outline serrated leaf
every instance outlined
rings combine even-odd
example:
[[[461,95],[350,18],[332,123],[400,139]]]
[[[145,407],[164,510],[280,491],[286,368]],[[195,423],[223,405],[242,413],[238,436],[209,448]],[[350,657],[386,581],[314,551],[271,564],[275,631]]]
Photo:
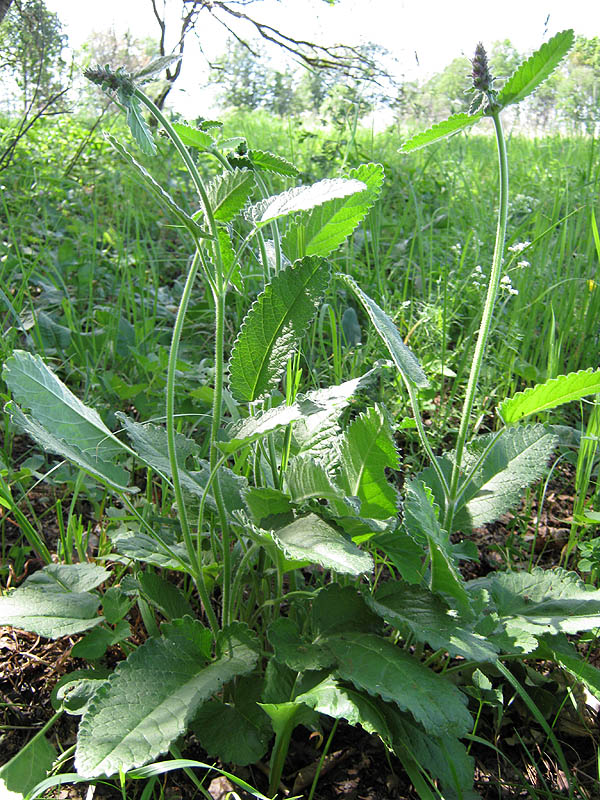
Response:
[[[288,558],[312,562],[320,565],[326,569],[345,574],[360,575],[369,572],[374,568],[371,556],[359,548],[315,514],[309,514],[272,533],[273,540]]]
[[[359,497],[361,504],[360,512],[362,516],[385,520],[399,511],[399,494],[388,480],[385,472],[387,468],[397,471],[399,459],[395,445],[390,424],[381,406],[375,406],[356,417],[345,431],[339,443],[340,463],[338,482],[343,491],[349,496]]]
[[[342,489],[333,482],[324,466],[313,459],[310,455],[301,454],[291,459],[285,472],[285,488],[294,503],[301,505],[312,499],[325,499],[338,516],[351,514],[354,510],[351,502],[347,501]]]
[[[148,64],[135,73],[134,76],[136,83],[145,83],[153,79],[163,71],[175,63],[179,62],[182,58],[182,53],[163,56],[161,56],[154,59]]]
[[[271,520],[279,521],[283,518],[285,524],[291,521],[292,513],[292,506],[289,496],[282,491],[267,487],[250,487],[242,494],[249,511],[257,525],[268,531],[271,527]],[[281,527],[280,523],[274,527]]]
[[[277,174],[288,177],[295,177],[299,174],[299,170],[290,162],[280,156],[274,154],[266,151],[250,149],[247,155],[254,167],[263,171]]]
[[[157,151],[155,142],[151,131],[146,121],[143,116],[139,99],[134,95],[128,95],[125,105],[127,114],[127,122],[133,137],[138,144],[143,153],[147,155],[155,155]]]
[[[399,148],[399,152],[406,153],[417,150],[455,134],[470,127],[476,123],[484,116],[483,111],[480,111],[475,114],[471,115],[464,113],[456,114],[441,122],[434,125],[426,131],[419,133],[412,137]]]
[[[255,724],[255,720],[243,714],[237,706],[217,700],[210,700],[201,707],[190,727],[210,757],[219,757],[224,762],[244,766],[256,763],[265,754],[270,735]],[[255,716],[259,714],[269,721],[257,704]]]
[[[421,587],[409,586],[401,582],[391,582],[386,584],[372,597],[367,596],[366,601],[369,607],[389,623],[401,629],[408,629],[418,641],[428,643],[433,650],[444,648],[452,656],[460,655],[468,660],[477,661],[495,661],[498,649],[482,636],[473,632],[465,621],[450,612],[449,607],[437,596],[430,591]]]
[[[110,577],[111,572],[98,564],[86,563],[77,564],[49,564],[32,574],[22,585],[29,587],[38,587],[52,591],[87,592],[97,587]]]
[[[352,277],[337,272],[336,277],[346,283],[353,292],[363,307],[388,350],[391,357],[403,378],[411,383],[416,387],[423,388],[428,386],[429,382],[418,361],[412,352],[404,343],[395,325],[388,315],[369,297],[365,294]]]
[[[517,103],[529,95],[552,73],[572,47],[574,42],[574,33],[572,29],[568,29],[556,34],[519,67],[508,80],[498,95],[497,99],[503,109],[508,105]]]
[[[308,186],[295,187],[284,192],[261,201],[248,209],[245,214],[246,218],[258,227],[266,224],[271,221],[296,212],[309,210],[330,200],[347,196],[358,192],[362,192],[367,188],[365,184],[355,179],[334,178],[336,179],[325,179]]]
[[[121,532],[114,533],[108,532],[116,552],[135,561],[139,561],[162,567],[184,571],[191,569],[187,552],[185,546],[180,543],[168,543],[169,551],[161,547],[161,543],[146,534],[130,532],[125,533]]]
[[[317,305],[329,282],[330,276],[329,268],[321,258],[308,257],[280,271],[257,299],[246,316],[234,345],[229,366],[231,389],[235,399],[242,402],[252,402],[267,393],[275,387],[291,355],[296,351],[298,343],[316,312]]]
[[[246,205],[255,187],[255,178],[251,170],[237,169],[230,172],[225,172],[215,177],[207,186],[207,194],[215,219],[222,222],[230,222]]]
[[[378,534],[370,543],[381,550],[399,572],[404,581],[411,584],[421,584],[427,567],[424,562],[426,550],[423,544],[419,544],[403,529]]]
[[[99,478],[125,492],[128,479],[127,471],[111,462],[128,450],[105,425],[95,410],[83,404],[56,376],[44,363],[41,358],[22,351],[15,351],[4,364],[3,377],[15,400],[31,410],[32,417],[27,416],[13,403],[8,403],[6,408],[12,419],[43,447],[73,461]]]
[[[300,396],[292,405],[282,405],[259,412],[255,415],[248,417],[230,425],[227,430],[229,441],[218,441],[218,446],[224,453],[231,453],[248,445],[273,431],[316,413],[322,413],[325,409],[313,402],[307,397]]]
[[[26,581],[24,585],[0,597],[0,625],[10,625],[19,629],[35,633],[50,639],[56,639],[85,631],[102,622],[103,618],[97,615],[100,598],[87,592],[74,592],[59,590],[50,591],[47,587],[28,586]]]
[[[184,227],[196,238],[211,238],[209,234],[202,229],[173,199],[170,195],[134,157],[110,134],[105,134],[105,138],[126,162],[133,167],[145,188],[149,190],[164,208]]]
[[[75,761],[78,773],[89,778],[128,770],[146,763],[167,750],[172,741],[182,734],[202,703],[234,677],[251,672],[257,660],[257,653],[249,644],[249,635],[238,625],[229,632],[230,645],[228,651],[211,663],[207,664],[212,636],[199,622],[187,618],[163,626],[161,636],[150,638],[119,665],[106,683],[100,687],[85,713],[80,724]]]
[[[291,261],[306,255],[314,255],[327,256],[341,245],[366,215],[378,198],[384,179],[383,167],[379,164],[366,164],[350,171],[348,178],[352,180],[358,180],[365,184],[365,190],[344,198],[333,199],[301,215],[291,224],[282,241],[283,250]]]
[[[302,635],[295,621],[281,616],[271,624],[267,631],[267,637],[275,652],[275,658],[280,662],[285,664],[293,670],[300,672],[307,670],[315,670],[330,666],[333,660],[331,654],[325,649]]]
[[[423,665],[414,657],[389,641],[373,634],[357,633],[348,633],[326,638],[326,644],[336,658],[339,675],[359,688],[396,704],[399,708],[410,712],[426,731],[436,736],[443,734],[462,736],[471,730],[473,721],[466,707],[467,699],[454,685]]]
[[[41,780],[45,778],[57,756],[56,750],[41,731],[29,740],[10,760],[0,767],[0,799],[5,800],[23,800],[28,794]]]
[[[490,603],[497,613],[502,624],[537,636],[548,633],[575,633],[600,627],[600,590],[590,590],[576,574],[559,568],[548,570],[536,567],[530,572],[499,572],[471,581],[467,584],[470,589],[486,589],[490,596]]]
[[[498,410],[501,417],[506,424],[512,424],[527,416],[549,410],[565,403],[580,399],[591,394],[600,393],[600,370],[589,369],[559,376],[515,394],[514,396],[503,401]]]
[[[417,543],[426,542],[429,549],[432,590],[452,597],[461,613],[468,618],[471,614],[469,597],[462,577],[455,563],[448,533],[442,528],[437,515],[438,508],[434,504],[425,484],[419,480],[407,479],[405,486],[406,492],[404,504],[404,524],[407,531]]]
[[[193,147],[200,150],[206,150],[211,148],[215,144],[213,137],[205,131],[180,123],[172,123],[172,125],[182,141],[187,147]]]
[[[454,518],[453,529],[468,532],[472,529],[494,521],[519,503],[523,489],[545,475],[548,462],[558,442],[557,436],[542,425],[516,427],[503,430],[476,471],[463,494]],[[497,435],[488,434],[477,438],[468,443],[463,460],[463,471],[468,471],[475,465]],[[437,478],[429,467],[419,475],[433,490],[437,501],[443,506],[444,500]],[[449,480],[451,470],[452,453],[449,459],[439,459],[438,462]]]
[[[381,629],[381,620],[368,607],[362,595],[354,588],[350,586],[341,586],[337,583],[331,583],[320,589],[312,604],[311,615],[312,628],[320,641],[331,635],[350,632],[378,633]]]

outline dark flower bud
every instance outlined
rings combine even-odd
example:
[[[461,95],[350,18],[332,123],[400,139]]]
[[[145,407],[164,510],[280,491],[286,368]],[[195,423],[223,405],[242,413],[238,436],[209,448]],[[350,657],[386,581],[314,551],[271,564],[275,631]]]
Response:
[[[472,73],[473,85],[476,90],[483,92],[488,92],[492,90],[493,79],[489,69],[487,55],[482,43],[477,43],[474,57],[471,62],[473,68]]]

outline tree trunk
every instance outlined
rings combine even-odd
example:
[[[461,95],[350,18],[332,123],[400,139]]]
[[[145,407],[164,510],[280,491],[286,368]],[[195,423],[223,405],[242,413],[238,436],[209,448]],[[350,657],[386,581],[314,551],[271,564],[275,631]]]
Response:
[[[0,0],[0,23],[1,23],[5,16],[12,2],[12,0]]]

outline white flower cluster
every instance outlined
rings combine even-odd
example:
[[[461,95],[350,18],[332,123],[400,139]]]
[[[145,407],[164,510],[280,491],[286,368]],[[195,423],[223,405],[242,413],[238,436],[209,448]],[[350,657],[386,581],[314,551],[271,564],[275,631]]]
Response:
[[[481,265],[476,265],[474,269],[472,275],[472,285],[476,287],[482,287],[486,282],[486,276],[482,269]]]
[[[532,244],[529,240],[524,242],[519,242],[512,245],[508,247],[508,251],[514,253],[520,253]]]
[[[511,279],[509,275],[504,275],[500,280],[500,290],[510,295],[517,295],[520,293],[512,285]]]
[[[462,251],[462,246],[460,242],[458,242],[455,244],[450,246],[450,250],[451,250],[459,256]]]

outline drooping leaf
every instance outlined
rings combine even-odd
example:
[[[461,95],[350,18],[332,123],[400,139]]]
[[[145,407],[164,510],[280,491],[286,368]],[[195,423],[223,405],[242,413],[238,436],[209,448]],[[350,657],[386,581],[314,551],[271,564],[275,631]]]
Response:
[[[294,503],[301,505],[312,499],[326,499],[338,516],[352,514],[354,510],[352,503],[347,500],[341,488],[334,483],[324,466],[313,459],[310,455],[301,454],[291,459],[285,472],[285,487]]]
[[[369,607],[389,623],[401,629],[408,629],[418,641],[428,643],[433,650],[444,648],[452,656],[460,655],[468,660],[477,661],[494,661],[497,656],[497,648],[482,636],[473,632],[467,622],[450,613],[450,609],[439,596],[426,589],[397,581],[385,584],[373,597],[367,596],[366,601]]]
[[[181,139],[184,145],[195,148],[199,150],[204,151],[212,148],[215,142],[212,136],[205,131],[182,123],[172,123],[174,129]]]
[[[468,532],[472,529],[494,521],[518,504],[523,489],[545,475],[547,464],[557,444],[558,437],[543,425],[514,427],[504,430],[500,435],[488,434],[476,438],[468,444],[463,460],[463,471],[467,472],[474,467],[486,452],[483,462],[477,469],[462,496],[454,518],[453,529]],[[433,491],[437,502],[444,508],[443,493],[437,477],[430,467],[419,474]],[[451,473],[453,453],[449,458],[442,458],[437,461],[448,479]]]
[[[127,95],[127,98],[121,96],[121,100],[126,100],[125,104],[127,115],[127,122],[133,137],[144,154],[149,155],[155,155],[157,151],[155,142],[151,131],[143,115],[139,99],[134,95]]]
[[[319,590],[312,604],[311,615],[312,627],[319,641],[331,635],[350,632],[378,633],[381,629],[381,620],[368,607],[363,597],[353,586],[341,586],[337,583],[331,583]]]
[[[23,746],[10,760],[0,767],[0,799],[5,800],[23,800],[28,794],[41,780],[45,778],[57,756],[55,748],[48,740],[41,730]]]
[[[143,186],[150,191],[163,207],[171,215],[196,238],[210,238],[210,234],[203,230],[173,199],[170,195],[134,157],[110,134],[105,134],[105,138],[119,154],[136,172]]]
[[[388,315],[370,298],[362,290],[351,276],[337,273],[336,277],[346,283],[353,292],[363,307],[388,350],[391,357],[403,378],[419,388],[427,387],[429,383],[418,361],[412,352],[404,343],[395,325]]]
[[[386,468],[398,470],[398,455],[393,438],[391,426],[384,411],[380,406],[370,408],[355,419],[345,431],[339,444],[340,458],[339,485],[348,496],[358,497],[361,502],[360,515],[380,519],[386,519],[397,514],[399,505],[399,496],[397,491],[388,480],[385,472]]]
[[[417,543],[426,542],[429,548],[431,577],[431,588],[435,591],[452,597],[462,614],[468,618],[470,614],[470,601],[464,582],[455,562],[448,533],[442,528],[438,518],[438,509],[423,482],[419,480],[407,479],[405,486],[406,492],[404,504],[404,524],[407,531]]]
[[[30,587],[37,587],[51,591],[87,592],[97,587],[110,577],[110,571],[100,565],[86,562],[75,564],[49,564],[30,575],[22,585]]]
[[[396,703],[400,709],[409,711],[426,730],[436,736],[443,734],[462,736],[471,730],[473,721],[466,707],[467,699],[454,685],[423,665],[414,657],[389,641],[373,634],[357,633],[347,633],[327,638],[326,644],[337,659],[337,671],[342,678],[373,695],[377,695],[389,702]]]
[[[265,754],[270,736],[269,732],[257,726],[255,721],[258,713],[268,722],[266,716],[257,703],[253,717],[249,717],[241,712],[238,704],[233,705],[214,699],[203,704],[190,726],[191,730],[195,733],[202,746],[211,757],[217,757],[228,763],[235,763],[238,767],[253,764],[260,760]]]
[[[182,734],[202,703],[235,676],[246,674],[252,670],[258,658],[250,636],[243,626],[237,625],[229,631],[230,648],[214,661],[207,663],[210,656],[211,634],[197,621],[186,618],[163,626],[161,636],[150,638],[118,666],[107,682],[99,688],[83,717],[80,726],[75,761],[78,773],[89,778],[128,770],[146,763],[167,750],[172,741]]]
[[[574,42],[574,33],[571,28],[558,33],[545,43],[513,73],[500,92],[497,99],[502,107],[517,103],[532,93],[552,73],[572,47]]]
[[[538,636],[548,633],[575,633],[600,627],[600,590],[589,589],[575,573],[558,568],[549,570],[536,567],[530,572],[497,572],[469,582],[467,587],[477,589],[486,589],[490,596],[490,601],[504,626]]]
[[[15,400],[31,410],[32,418],[28,417],[13,403],[7,404],[7,409],[16,423],[22,427],[45,448],[71,459],[97,476],[120,488],[126,485],[129,473],[112,463],[114,459],[128,450],[106,426],[96,411],[83,404],[57,377],[44,363],[41,358],[17,349],[5,363],[2,375]]]
[[[427,130],[419,133],[413,136],[400,147],[399,152],[406,153],[423,148],[428,145],[441,140],[468,128],[475,124],[484,116],[483,111],[480,111],[475,114],[471,115],[464,113],[458,113],[439,123],[437,123]]]
[[[273,540],[288,558],[316,563],[327,569],[344,574],[359,575],[369,572],[374,568],[371,556],[359,548],[315,514],[309,514],[272,533]]]
[[[26,581],[22,586],[0,597],[0,625],[8,625],[52,639],[56,639],[85,631],[99,624],[104,619],[96,614],[101,600],[97,596],[87,592],[74,592],[37,586],[28,586]]]
[[[366,215],[378,198],[384,178],[383,167],[379,164],[366,164],[350,171],[348,179],[360,181],[365,184],[365,190],[343,198],[332,199],[307,212],[303,212],[290,226],[282,241],[283,250],[291,261],[306,255],[314,255],[327,256],[341,245]]]
[[[591,394],[600,393],[600,370],[587,369],[550,379],[546,382],[517,393],[512,397],[505,399],[498,409],[500,415],[506,424],[512,424],[527,416],[549,410],[565,403],[580,399]]]
[[[334,178],[321,180],[309,186],[295,187],[284,192],[261,201],[252,206],[247,210],[245,215],[248,220],[259,227],[271,221],[295,212],[309,210],[330,200],[347,196],[358,192],[362,192],[367,188],[363,182],[355,179]]]
[[[255,302],[246,316],[234,345],[229,366],[232,395],[239,401],[252,402],[274,388],[289,358],[296,350],[299,342],[316,311],[317,305],[329,282],[330,276],[329,268],[322,259],[310,256],[279,272]]]
[[[600,669],[584,659],[565,635],[545,635],[539,639],[538,647],[533,657],[555,662],[561,666],[574,677],[585,685],[596,699],[600,700]]]
[[[250,487],[243,492],[244,500],[256,524],[267,531],[273,527],[282,527],[280,520],[284,520],[283,524],[287,524],[292,521],[293,517],[291,501],[289,496],[283,492],[269,487]],[[272,521],[279,523],[273,526]]]
[[[303,636],[294,620],[284,617],[279,617],[269,627],[267,633],[268,639],[274,650],[276,659],[280,662],[285,664],[293,670],[300,672],[307,670],[315,670],[330,666],[333,660],[330,652],[317,643],[312,642],[309,638]]]
[[[215,177],[207,187],[207,192],[214,216],[218,221],[229,222],[245,207],[255,187],[255,178],[251,170],[236,170],[225,172]]]

